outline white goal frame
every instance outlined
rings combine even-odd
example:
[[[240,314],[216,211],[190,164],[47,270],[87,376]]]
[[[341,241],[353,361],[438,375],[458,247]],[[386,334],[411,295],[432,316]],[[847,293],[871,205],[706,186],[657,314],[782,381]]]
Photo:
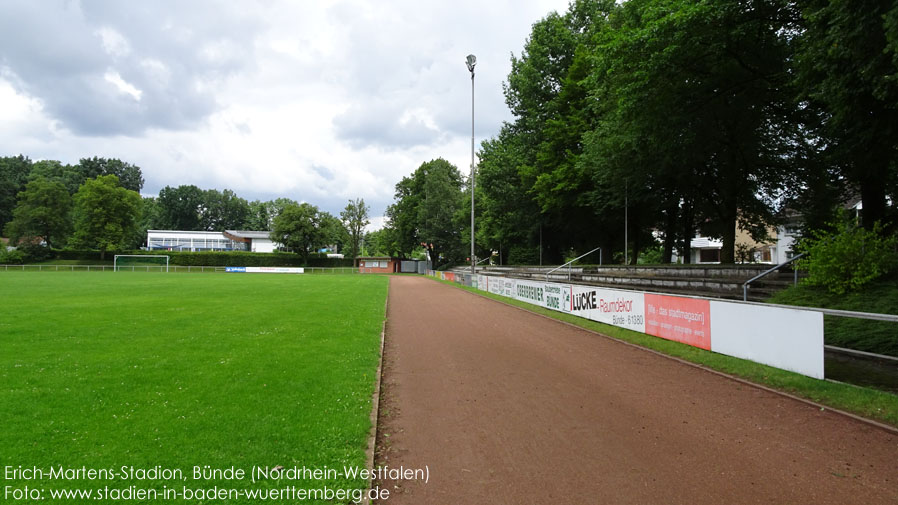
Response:
[[[114,271],[119,271],[118,263],[118,259],[127,257],[130,258],[165,258],[165,272],[169,272],[169,262],[170,256],[166,255],[114,255]],[[135,267],[131,267],[127,267],[133,271]],[[150,266],[146,266],[147,270],[149,271]]]

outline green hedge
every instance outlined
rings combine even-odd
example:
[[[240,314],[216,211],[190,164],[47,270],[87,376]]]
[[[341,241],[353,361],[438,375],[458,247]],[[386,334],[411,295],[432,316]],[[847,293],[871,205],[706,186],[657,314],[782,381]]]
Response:
[[[123,251],[115,252],[107,251],[106,258],[111,259],[116,254],[155,255],[166,255],[170,257],[170,265],[190,266],[269,266],[296,267],[300,266],[311,267],[353,267],[353,259],[328,258],[325,254],[314,253],[310,255],[308,263],[304,263],[302,258],[299,254],[278,252],[272,253],[259,253],[236,251],[215,251],[193,252],[171,251],[139,251]],[[54,252],[57,260],[100,260],[100,251],[85,251],[59,250]]]

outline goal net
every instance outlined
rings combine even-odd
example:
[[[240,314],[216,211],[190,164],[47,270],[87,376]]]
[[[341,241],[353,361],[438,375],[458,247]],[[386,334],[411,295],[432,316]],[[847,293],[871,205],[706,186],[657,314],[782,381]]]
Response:
[[[165,255],[115,255],[114,260],[114,271],[150,271],[169,272],[169,256]]]

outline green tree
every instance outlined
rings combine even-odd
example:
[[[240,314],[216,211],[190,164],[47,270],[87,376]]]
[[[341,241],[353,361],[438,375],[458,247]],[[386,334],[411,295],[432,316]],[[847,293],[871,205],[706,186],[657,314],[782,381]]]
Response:
[[[135,228],[135,233],[130,243],[132,248],[137,248],[146,245],[147,231],[152,230],[165,229],[162,225],[162,216],[157,197],[141,197],[141,206],[140,217]]]
[[[349,251],[350,256],[354,261],[358,258],[361,248],[361,244],[365,227],[370,223],[368,214],[369,208],[361,197],[354,200],[350,200],[344,209],[340,214],[341,221],[346,230],[348,235]]]
[[[462,192],[462,178],[457,168],[446,160],[439,158],[422,164],[410,177],[404,177],[396,186],[395,201],[387,210],[388,224],[395,248],[401,255],[408,256],[419,246],[425,247],[435,267],[458,262],[464,259],[461,235],[462,227],[458,221],[464,198]]]
[[[502,254],[501,263],[508,263],[508,254],[512,247],[530,248],[536,250],[539,228],[540,208],[524,184],[518,170],[522,164],[524,147],[520,145],[521,137],[515,135],[506,124],[497,138],[484,141],[481,146],[480,161],[477,172],[476,201],[478,215],[476,232],[478,236],[477,242],[485,245],[492,250],[497,250]]]
[[[687,223],[700,214],[703,233],[722,238],[721,262],[734,263],[736,224],[758,236],[773,219],[774,203],[786,185],[788,169],[802,140],[799,125],[794,119],[789,61],[791,37],[797,24],[792,3],[781,1],[747,3],[734,0],[715,2],[695,2],[684,0],[632,0],[616,11],[615,30],[606,32],[595,52],[595,103],[602,109],[600,127],[588,137],[589,162],[599,188],[594,205],[619,193],[625,179],[643,210],[648,202],[649,215],[635,215],[641,231],[653,226],[652,217],[664,212],[672,217],[677,206],[686,206]],[[686,226],[683,241],[689,241],[692,226]],[[651,201],[660,201],[661,209],[651,210]]]
[[[333,247],[332,252],[343,252],[345,246],[349,240],[349,236],[340,219],[325,211],[320,211],[319,224],[322,234],[320,247]]]
[[[201,213],[205,200],[203,190],[193,185],[182,185],[173,188],[168,185],[161,189],[157,200],[160,212],[161,225],[162,229],[196,231],[204,229],[201,220]]]
[[[299,205],[296,201],[286,198],[279,198],[277,199],[263,202],[258,200],[249,203],[250,210],[248,215],[246,228],[253,230],[271,230],[274,218],[286,207],[290,205]]]
[[[822,128],[818,132],[830,164],[837,166],[843,178],[858,190],[863,201],[862,223],[869,231],[875,222],[881,221],[889,227],[895,223],[896,217],[887,204],[887,195],[895,199],[898,185],[898,141],[898,57],[898,8],[891,2],[876,0],[837,1],[823,0],[804,0],[797,3],[801,6],[805,29],[798,40],[797,75],[803,98],[812,106],[819,106],[823,112]]]
[[[365,233],[361,249],[361,255],[370,256],[398,256],[399,252],[394,247],[392,234],[393,230],[386,228]]]
[[[588,78],[592,73],[593,62],[589,55],[593,39],[606,27],[607,19],[615,4],[610,1],[574,1],[566,14],[551,14],[534,25],[520,57],[512,57],[512,69],[505,87],[506,101],[516,119],[498,139],[512,144],[505,152],[513,152],[521,189],[525,192],[516,199],[531,198],[538,206],[538,212],[530,212],[526,236],[513,240],[512,245],[521,250],[535,248],[541,243],[550,261],[559,261],[570,248],[594,247],[595,230],[605,230],[592,207],[593,182],[588,170],[580,161],[583,150],[582,134],[592,129],[596,119],[590,106]],[[497,145],[493,150],[501,153]]]
[[[463,227],[459,225],[457,216],[461,214],[463,196],[461,175],[455,166],[442,159],[437,159],[426,165],[423,183],[423,194],[418,209],[418,222],[419,238],[424,244],[435,264],[439,264],[441,258],[445,264],[461,261],[464,257],[461,234]]]
[[[27,183],[24,191],[18,195],[18,204],[13,213],[13,219],[6,225],[6,234],[14,244],[24,239],[33,242],[33,238],[42,238],[46,243],[48,248],[57,247],[64,243],[72,228],[71,219],[72,199],[64,185],[57,181],[49,181],[41,176]]]
[[[31,171],[32,163],[30,159],[20,154],[19,156],[0,157],[0,231],[10,221],[13,219],[13,211],[16,206],[17,195],[24,190],[28,175]]]
[[[325,242],[327,237],[322,228],[322,215],[316,206],[307,203],[287,205],[274,219],[272,229],[270,234],[271,240],[295,251],[302,255],[305,263],[308,263],[310,253]]]
[[[128,246],[130,241],[134,236],[141,206],[141,198],[138,193],[121,187],[116,175],[106,175],[85,181],[74,197],[74,224],[75,230],[72,240],[75,247],[97,249],[101,252],[101,259],[105,259],[105,251],[121,249]]]
[[[64,164],[57,160],[43,160],[34,162],[29,177],[29,181],[39,177],[43,177],[49,180],[62,183],[67,189],[70,195],[74,195],[86,178],[77,166],[73,166],[68,164]]]
[[[246,222],[245,227],[248,230],[259,230],[270,231],[272,218],[270,216],[268,204],[270,202],[264,202],[259,200],[255,200],[248,203],[249,211]]]
[[[212,189],[203,192],[203,202],[200,207],[200,227],[207,231],[219,231],[239,229],[245,224],[250,215],[250,207],[246,200],[236,195],[232,190],[227,189],[220,191]]]
[[[388,231],[388,235],[390,239],[390,247],[396,251],[398,256],[408,256],[417,247],[421,245],[418,236],[417,209],[420,199],[420,185],[415,179],[414,174],[410,177],[404,177],[395,185],[394,202],[386,210],[387,223],[385,227]]]
[[[81,174],[84,180],[106,175],[115,175],[119,180],[122,187],[139,193],[143,187],[144,181],[140,167],[114,158],[109,159],[105,158],[94,157],[92,158],[81,158],[76,168]]]

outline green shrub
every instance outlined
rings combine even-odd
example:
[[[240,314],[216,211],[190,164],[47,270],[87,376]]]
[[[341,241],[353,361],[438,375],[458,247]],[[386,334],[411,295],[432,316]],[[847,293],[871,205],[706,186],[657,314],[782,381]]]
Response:
[[[508,258],[508,264],[513,265],[534,265],[539,264],[539,251],[537,247],[516,246],[512,246],[509,251]]]
[[[662,262],[663,254],[663,246],[654,246],[649,248],[648,248],[641,253],[638,258],[638,264],[643,265],[656,265],[665,264]]]
[[[837,224],[833,233],[815,232],[810,239],[805,239],[800,246],[800,251],[808,253],[808,257],[801,260],[799,266],[808,270],[807,284],[821,286],[836,294],[843,294],[850,291],[856,291],[868,283],[893,270],[898,266],[898,236],[885,236],[879,223],[875,224],[872,230],[867,230],[847,220]]]
[[[23,252],[19,250],[15,249],[7,250],[5,246],[0,245],[0,264],[23,264],[25,260],[25,256]]]
[[[63,249],[64,250],[54,250],[55,259],[62,260],[96,261],[100,260],[100,251],[91,251]],[[112,257],[107,255],[111,254],[116,254],[113,252],[108,252],[106,257],[110,259]]]
[[[31,263],[36,262],[40,262],[50,258],[54,255],[53,254],[50,248],[43,245],[37,244],[23,243],[18,246],[16,250],[22,254],[25,262]]]

